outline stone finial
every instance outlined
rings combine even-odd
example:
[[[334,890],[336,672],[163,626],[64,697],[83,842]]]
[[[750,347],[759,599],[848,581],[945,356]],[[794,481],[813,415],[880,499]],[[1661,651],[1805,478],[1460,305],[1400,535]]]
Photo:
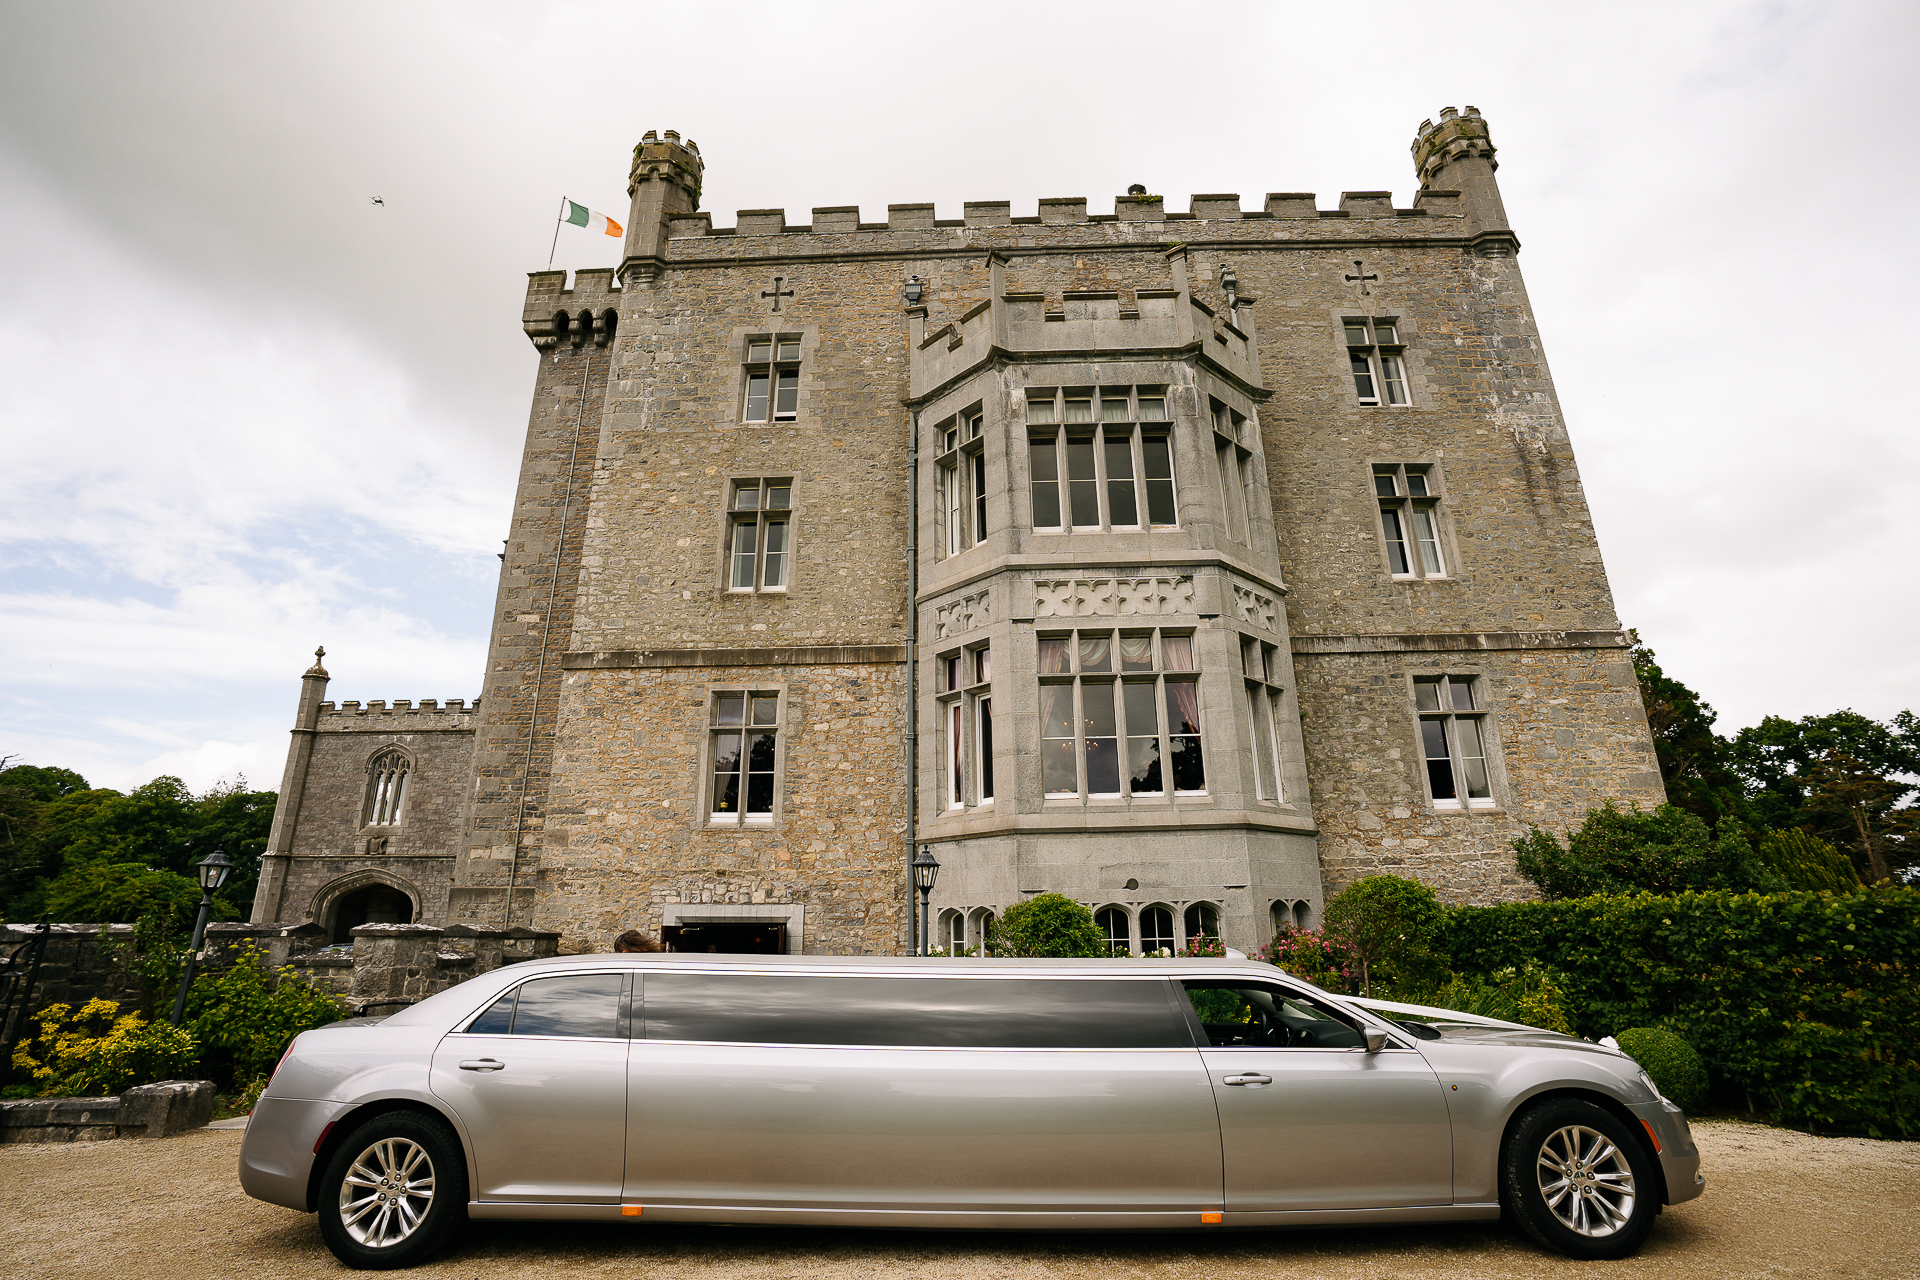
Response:
[[[315,664],[304,673],[304,677],[313,677],[328,678],[328,673],[324,667],[322,661],[325,653],[324,646],[315,648]]]

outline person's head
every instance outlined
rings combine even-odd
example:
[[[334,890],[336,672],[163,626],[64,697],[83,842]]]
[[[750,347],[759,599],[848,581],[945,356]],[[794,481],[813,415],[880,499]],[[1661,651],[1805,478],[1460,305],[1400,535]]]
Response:
[[[661,942],[645,932],[638,930],[629,930],[616,937],[614,944],[615,953],[659,952],[665,949]]]

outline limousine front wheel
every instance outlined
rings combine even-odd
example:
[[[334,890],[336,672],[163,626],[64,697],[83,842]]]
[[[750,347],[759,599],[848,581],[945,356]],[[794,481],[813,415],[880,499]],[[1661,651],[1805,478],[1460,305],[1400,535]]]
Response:
[[[1623,1258],[1638,1249],[1650,1231],[1658,1208],[1658,1183],[1648,1155],[1623,1122],[1599,1107],[1578,1099],[1547,1100],[1522,1114],[1509,1135],[1502,1161],[1502,1199],[1524,1230],[1539,1243],[1571,1257],[1594,1260]]]
[[[336,1150],[325,1172],[320,1195],[320,1224],[324,1241],[342,1262],[357,1269],[387,1269],[411,1266],[431,1256],[444,1242],[464,1211],[466,1198],[466,1167],[456,1136],[441,1118],[417,1112],[399,1112],[376,1116],[358,1127]]]

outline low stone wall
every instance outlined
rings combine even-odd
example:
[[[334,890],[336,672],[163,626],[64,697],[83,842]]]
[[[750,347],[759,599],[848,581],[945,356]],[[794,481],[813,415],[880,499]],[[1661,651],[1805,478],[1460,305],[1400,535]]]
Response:
[[[201,973],[230,967],[249,944],[257,948],[269,969],[287,968],[356,1009],[379,1013],[432,995],[466,979],[514,963],[558,954],[559,934],[551,931],[419,925],[365,925],[353,930],[351,947],[325,947],[325,931],[314,925],[290,926],[218,923],[208,925],[199,967]],[[150,1018],[170,1015],[172,992],[146,994],[126,969],[134,927],[127,925],[55,924],[52,929],[30,1003],[30,1013],[60,1002],[77,1008],[95,996],[117,1001],[123,1012],[138,1010]],[[0,928],[0,944],[23,941],[39,928],[35,925],[11,924]]]
[[[122,924],[52,924],[31,998],[34,1011],[62,1002],[78,1007],[96,996],[117,1002],[123,1012],[137,1010],[150,1015],[153,1005],[125,968],[123,949],[133,942],[134,926]],[[0,927],[0,946],[23,942],[39,931],[39,924],[9,924]]]
[[[206,1125],[212,1117],[215,1097],[214,1082],[174,1080],[134,1087],[116,1096],[51,1098],[0,1102],[0,1144],[91,1141],[125,1137],[156,1138]]]

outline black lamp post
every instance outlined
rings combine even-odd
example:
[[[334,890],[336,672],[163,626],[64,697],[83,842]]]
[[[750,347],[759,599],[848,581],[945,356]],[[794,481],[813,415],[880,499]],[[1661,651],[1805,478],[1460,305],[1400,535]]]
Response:
[[[925,955],[930,952],[929,906],[930,895],[936,881],[940,865],[933,857],[928,846],[922,845],[912,862],[914,881],[920,895],[920,954]]]
[[[203,893],[174,1008],[172,1021],[175,1028],[182,1025],[187,994],[194,974],[196,959],[201,949],[210,910],[212,894],[224,885],[234,867],[224,852],[217,850],[197,864],[197,874]]]

